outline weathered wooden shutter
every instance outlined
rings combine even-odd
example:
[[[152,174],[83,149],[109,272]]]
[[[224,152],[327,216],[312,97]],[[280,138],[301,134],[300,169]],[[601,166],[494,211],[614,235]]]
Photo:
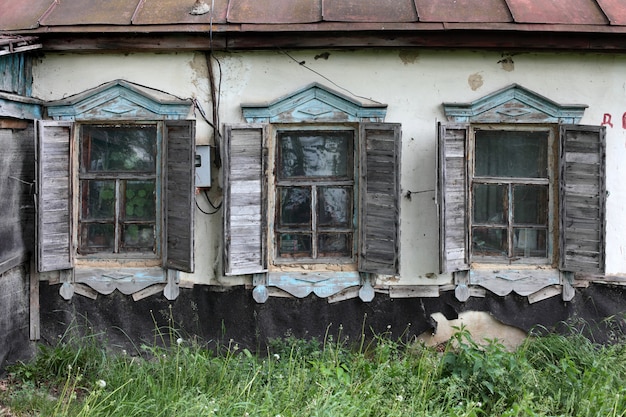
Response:
[[[605,250],[605,128],[598,126],[563,125],[560,129],[560,259],[561,270],[599,274],[604,273]]]
[[[73,268],[73,257],[71,233],[72,222],[71,199],[71,144],[72,122],[38,121],[37,126],[38,147],[37,162],[38,169],[37,186],[37,263],[39,271],[49,271]]]
[[[165,148],[165,172],[164,189],[165,193],[164,206],[165,246],[164,267],[185,272],[194,272],[194,258],[195,166],[194,162],[195,150],[195,125],[193,121],[167,121],[166,125]]]
[[[360,223],[359,227],[360,243],[360,250],[358,264],[359,271],[364,272],[394,275],[398,273],[399,266],[400,174],[401,125],[385,123],[362,123],[360,129],[360,182],[359,186],[360,206]]]
[[[468,225],[468,206],[467,195],[468,191],[467,148],[469,133],[469,126],[465,124],[461,125],[449,125],[439,124],[438,153],[438,193],[440,248],[440,269],[442,273],[469,270]]]
[[[265,202],[266,188],[263,145],[265,134],[264,126],[257,125],[246,125],[244,126],[227,126],[225,130],[224,155],[224,247],[224,266],[226,275],[236,275],[266,272],[266,207]]]
[[[34,245],[35,208],[33,198],[34,190],[32,186],[35,182],[35,144],[34,123],[30,120],[24,127],[18,125],[15,129],[0,127],[0,188],[3,192],[0,201],[0,275],[26,261]]]

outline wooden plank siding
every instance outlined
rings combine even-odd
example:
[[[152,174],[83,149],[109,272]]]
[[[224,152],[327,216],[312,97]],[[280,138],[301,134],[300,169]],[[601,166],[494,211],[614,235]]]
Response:
[[[0,91],[13,93],[23,96],[30,97],[32,90],[32,64],[33,56],[21,53],[0,56]]]
[[[224,205],[225,209],[224,218],[224,266],[226,275],[235,275],[265,272],[267,268],[266,243],[266,204],[265,197],[266,181],[265,177],[263,144],[266,129],[259,125],[227,126],[225,131],[224,174]]]
[[[560,251],[561,269],[568,271],[600,274],[604,272],[605,210],[605,128],[597,126],[563,125],[561,130],[560,187],[560,210],[561,230]]]
[[[373,273],[394,275],[399,273],[399,217],[400,205],[399,201],[400,191],[400,146],[401,124],[363,123],[360,129],[361,152],[360,159],[360,183],[359,190],[361,203],[360,208],[360,236],[359,271]]]
[[[72,122],[63,122],[38,121],[38,182],[37,232],[38,252],[38,271],[50,271],[73,268],[73,254],[71,240],[71,197],[72,183],[70,165]]]
[[[3,192],[0,202],[0,253],[0,274],[26,261],[34,246],[34,204],[33,199],[35,179],[35,171],[34,126],[32,122],[24,122],[26,128],[10,129],[0,128],[0,179],[1,188]]]
[[[468,176],[467,157],[467,148],[469,133],[469,125],[447,125],[439,124],[438,166],[438,199],[440,223],[440,268],[442,273],[469,270],[468,237],[468,228],[467,180]]]
[[[165,212],[165,267],[190,273],[194,271],[194,255],[195,171],[194,159],[195,153],[195,125],[193,121],[167,121],[166,126],[166,145]]]

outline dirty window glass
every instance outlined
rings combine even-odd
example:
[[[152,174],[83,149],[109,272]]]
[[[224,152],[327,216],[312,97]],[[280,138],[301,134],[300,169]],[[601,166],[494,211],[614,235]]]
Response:
[[[300,262],[308,262],[332,258],[352,259],[354,251],[354,154],[355,134],[353,130],[286,130],[277,132],[276,182],[276,199],[275,246],[278,259],[287,259]]]
[[[548,130],[478,130],[474,130],[474,170],[471,187],[471,225],[472,256],[476,259],[482,258],[512,260],[539,258],[547,258],[549,247],[548,243],[550,190],[550,177],[549,148],[550,134]]]
[[[82,131],[81,154],[82,158],[81,169],[85,172],[115,172],[119,171],[138,172],[151,172],[155,171],[156,149],[156,126],[127,127],[113,126],[83,126]]]
[[[352,155],[352,132],[348,131],[342,132],[299,131],[279,132],[279,150],[280,168],[279,173],[281,178],[312,177],[340,177],[347,178],[350,173],[349,161]]]
[[[507,131],[477,130],[475,138],[475,176],[480,177],[513,177],[536,178],[547,178],[547,166],[548,136],[547,132],[520,131]]]
[[[79,178],[80,188],[79,253],[86,254],[101,253],[142,253],[155,254],[157,243],[156,217],[157,210],[156,191],[157,183],[157,125],[82,125],[80,133],[80,171]]]

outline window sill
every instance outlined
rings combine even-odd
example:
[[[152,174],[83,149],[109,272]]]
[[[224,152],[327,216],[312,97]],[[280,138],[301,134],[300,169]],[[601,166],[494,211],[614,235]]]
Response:
[[[350,257],[342,258],[321,258],[317,259],[309,258],[290,258],[285,257],[274,259],[273,264],[276,265],[286,265],[301,269],[307,265],[314,266],[324,265],[325,266],[330,264],[345,265],[351,264],[356,265],[355,259]]]
[[[117,290],[126,295],[132,294],[142,290],[154,284],[167,282],[166,270],[159,267],[143,267],[131,268],[127,267],[117,268],[79,267],[74,268],[74,282],[87,285],[99,293],[105,295],[107,295]]]
[[[495,265],[495,269],[485,266],[469,270],[469,285],[473,285],[480,286],[500,296],[505,296],[512,292],[522,296],[527,296],[537,292],[546,287],[553,285],[557,285],[561,283],[559,270],[551,268],[503,268],[499,265]]]
[[[332,272],[269,272],[267,275],[267,286],[273,286],[281,289],[296,297],[301,298],[305,297],[312,293],[321,298],[325,298],[335,294],[347,288],[361,285],[361,279],[358,271]]]

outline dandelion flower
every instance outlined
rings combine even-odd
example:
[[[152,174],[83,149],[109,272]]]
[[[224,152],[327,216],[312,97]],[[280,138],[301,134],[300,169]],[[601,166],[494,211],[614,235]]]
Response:
[[[280,355],[277,353],[276,352],[273,356],[275,360],[278,360],[276,361],[280,360]]]
[[[178,338],[176,341],[177,344],[180,345],[185,341],[181,338]]]
[[[100,388],[105,388],[106,386],[106,381],[102,380],[98,380],[97,382],[96,380],[96,385]]]

